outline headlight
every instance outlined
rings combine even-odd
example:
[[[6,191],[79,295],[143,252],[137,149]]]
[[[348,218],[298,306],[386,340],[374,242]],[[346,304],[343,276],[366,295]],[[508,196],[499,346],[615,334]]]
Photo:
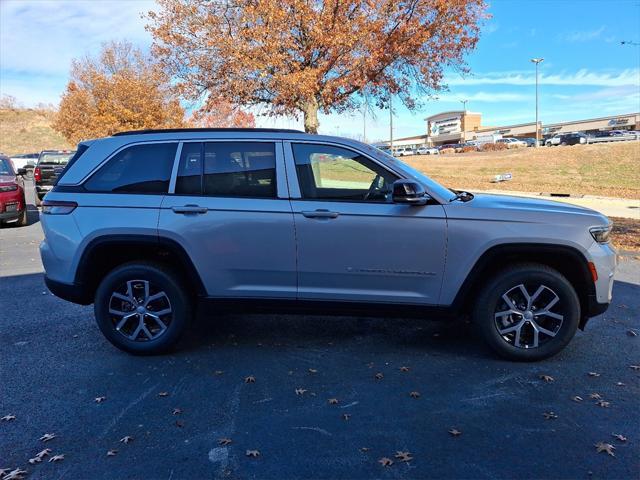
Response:
[[[18,186],[15,184],[11,184],[7,185],[0,185],[0,192],[5,192],[14,191],[18,190]]]
[[[593,227],[589,230],[592,236],[596,242],[603,244],[610,242],[610,236],[612,228],[612,224],[605,226]]]

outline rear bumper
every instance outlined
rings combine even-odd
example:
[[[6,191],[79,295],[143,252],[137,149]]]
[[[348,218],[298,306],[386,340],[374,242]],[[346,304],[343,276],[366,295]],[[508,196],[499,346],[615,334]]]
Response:
[[[21,209],[21,210],[13,212],[6,212],[0,213],[0,222],[15,220],[19,218],[22,213],[22,211],[25,209]]]
[[[60,298],[70,302],[82,305],[88,305],[94,302],[93,300],[87,292],[83,285],[75,284],[68,284],[52,280],[45,275],[45,284],[52,294]]]

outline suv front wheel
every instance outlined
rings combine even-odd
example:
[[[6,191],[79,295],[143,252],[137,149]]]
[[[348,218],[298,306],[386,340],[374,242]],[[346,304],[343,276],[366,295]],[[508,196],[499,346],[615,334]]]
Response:
[[[96,292],[94,306],[95,317],[101,331],[110,342],[117,347],[132,354],[147,355],[163,353],[175,346],[187,328],[191,318],[191,305],[188,297],[175,274],[162,266],[148,263],[131,263],[114,268],[101,282]]]
[[[474,321],[482,336],[491,348],[504,357],[512,360],[529,361],[541,360],[553,356],[564,348],[574,336],[578,326],[580,315],[580,304],[576,293],[570,282],[557,271],[547,266],[536,264],[520,264],[505,270],[494,277],[483,290],[478,298],[474,314]]]

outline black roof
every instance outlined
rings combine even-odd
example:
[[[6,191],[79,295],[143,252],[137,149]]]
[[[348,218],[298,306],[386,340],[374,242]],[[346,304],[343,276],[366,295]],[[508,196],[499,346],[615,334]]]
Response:
[[[143,134],[171,133],[194,132],[253,132],[276,133],[305,133],[299,130],[291,129],[261,128],[176,128],[174,129],[152,129],[125,131],[116,133],[112,136],[119,136]]]

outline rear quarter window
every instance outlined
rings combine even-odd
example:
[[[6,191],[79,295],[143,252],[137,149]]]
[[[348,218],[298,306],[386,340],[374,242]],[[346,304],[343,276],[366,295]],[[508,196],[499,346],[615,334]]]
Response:
[[[84,183],[86,191],[93,192],[132,193],[157,194],[167,193],[177,147],[177,143],[156,143],[150,144],[136,145],[126,148],[119,152],[113,157]]]

